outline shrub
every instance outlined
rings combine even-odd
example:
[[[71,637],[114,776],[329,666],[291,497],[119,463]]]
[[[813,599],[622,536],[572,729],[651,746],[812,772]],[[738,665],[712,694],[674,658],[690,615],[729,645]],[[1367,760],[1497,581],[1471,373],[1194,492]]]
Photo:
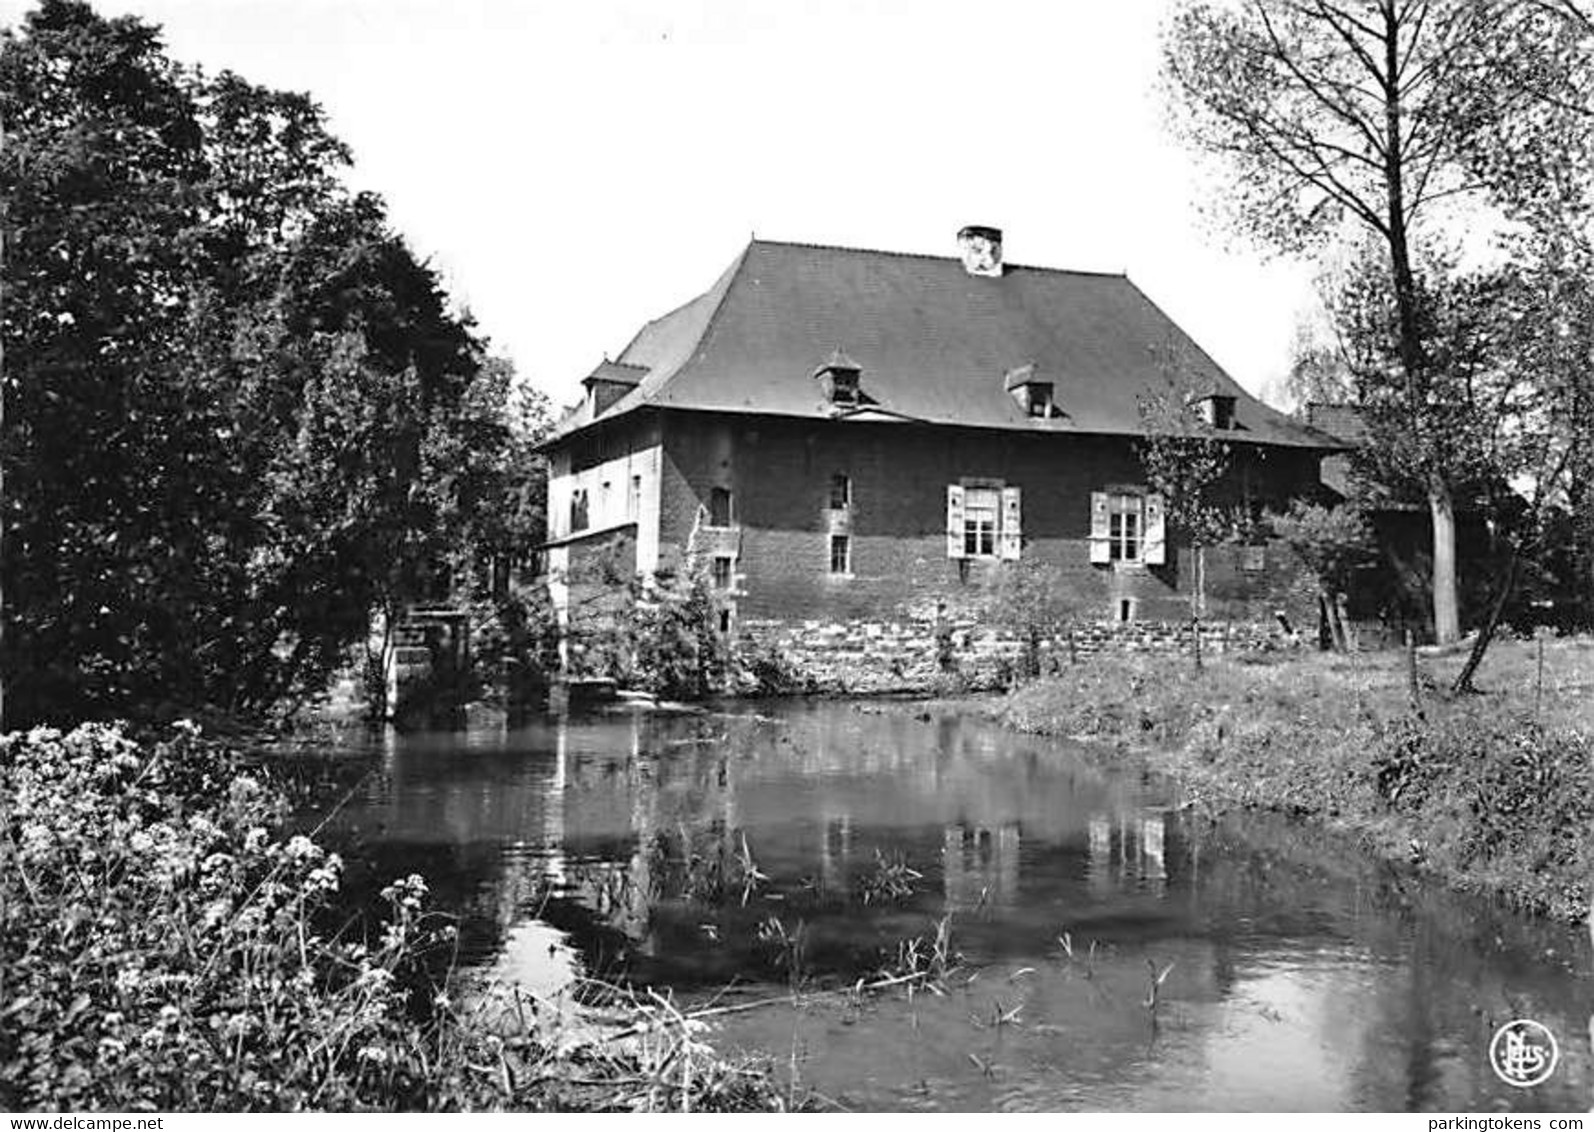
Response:
[[[66,734],[45,728],[0,739],[0,969],[6,973],[0,1030],[0,1108],[69,1110],[438,1109],[516,1107],[768,1107],[779,1102],[760,1076],[708,1059],[682,1026],[636,1054],[597,1047],[572,1054],[490,1017],[485,1004],[463,1011],[432,981],[430,959],[453,932],[424,913],[426,882],[413,874],[383,890],[384,911],[359,938],[327,931],[342,862],[308,837],[274,835],[287,806],[268,778],[182,724],[167,741],[141,747],[111,726],[88,725]],[[644,1061],[650,1048],[661,1056],[697,1058],[693,1074],[664,1076]],[[569,1077],[612,1080],[615,1086],[571,1090]],[[621,1083],[652,1080],[645,1090]]]
[[[317,929],[317,917],[339,884],[341,860],[302,835],[283,840],[270,833],[283,816],[282,797],[188,727],[150,749],[141,748],[112,727],[89,725],[66,734],[44,728],[3,740],[4,870],[0,939],[10,1015],[0,1041],[0,1105],[13,1109],[219,1109],[426,1106],[451,1084],[430,1078],[424,1067],[444,1033],[417,1024],[415,993],[426,984],[420,958],[435,935],[420,924],[424,881],[412,876],[385,891],[391,914],[372,942],[332,939]]]
[[[513,585],[502,597],[474,611],[471,653],[473,666],[486,694],[514,706],[529,702],[548,686],[559,664],[557,620],[545,587],[534,585]]]
[[[659,695],[681,699],[699,699],[725,691],[731,660],[729,642],[719,631],[720,606],[706,573],[698,568],[659,582],[650,601],[639,603],[635,620],[636,668],[647,689]]]
[[[737,657],[741,685],[754,694],[772,696],[810,693],[816,690],[814,681],[774,644],[744,640]]]
[[[695,700],[727,692],[733,675],[733,654],[729,638],[720,628],[721,602],[706,573],[698,567],[678,574],[661,573],[647,584],[634,579],[621,607],[588,618],[578,641],[572,643],[573,667],[584,674],[611,678],[621,685],[637,686],[664,698]]]

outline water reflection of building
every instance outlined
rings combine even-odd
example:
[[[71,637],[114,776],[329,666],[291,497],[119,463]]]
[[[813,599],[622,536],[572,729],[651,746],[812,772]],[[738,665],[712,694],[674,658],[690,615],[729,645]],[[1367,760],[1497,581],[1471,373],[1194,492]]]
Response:
[[[852,824],[850,815],[845,812],[836,813],[828,811],[821,817],[820,828],[819,876],[821,886],[826,893],[842,894],[848,892],[850,863],[852,848]]]
[[[943,832],[942,863],[946,901],[949,910],[968,910],[986,903],[1005,907],[1016,901],[1019,885],[1020,849],[1020,827],[1016,824],[1005,824],[995,828],[959,825],[946,826]]]
[[[1167,877],[1165,854],[1165,827],[1163,814],[1147,814],[1140,819],[1141,837],[1141,874],[1153,891],[1160,893],[1164,888]]]
[[[1167,882],[1165,815],[1159,812],[1145,813],[1121,812],[1114,817],[1098,813],[1089,818],[1087,876],[1091,891],[1102,894],[1141,883],[1154,892],[1161,893]]]
[[[659,741],[652,718],[640,713],[629,716],[622,741],[624,754],[617,760],[612,749],[587,751],[570,761],[563,792],[548,805],[559,810],[558,825],[566,861],[558,894],[587,908],[605,925],[626,935],[640,954],[653,953],[653,911],[662,900],[680,898],[696,884],[732,883],[739,874],[736,861],[741,849],[737,795],[724,734],[713,734],[713,720],[698,721],[698,734]],[[557,732],[561,757],[567,760],[571,723],[561,719]],[[574,733],[590,732],[591,724],[576,724]],[[678,736],[679,727],[663,729]]]

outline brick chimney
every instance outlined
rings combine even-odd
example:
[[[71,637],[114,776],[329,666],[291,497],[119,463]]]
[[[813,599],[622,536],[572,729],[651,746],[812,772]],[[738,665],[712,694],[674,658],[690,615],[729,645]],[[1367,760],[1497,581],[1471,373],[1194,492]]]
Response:
[[[1002,254],[1002,231],[998,228],[980,225],[969,225],[960,230],[957,237],[964,268],[970,275],[1000,277],[1003,271]]]

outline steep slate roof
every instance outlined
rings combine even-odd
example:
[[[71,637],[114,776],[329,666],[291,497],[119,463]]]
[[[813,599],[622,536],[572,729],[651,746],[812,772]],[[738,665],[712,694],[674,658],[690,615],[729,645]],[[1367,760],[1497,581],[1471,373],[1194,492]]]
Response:
[[[828,419],[837,415],[812,375],[837,350],[859,364],[867,417],[1038,432],[1139,434],[1141,396],[1171,387],[1164,358],[1180,358],[1182,386],[1236,397],[1234,440],[1323,449],[1343,447],[1335,439],[1269,409],[1241,388],[1124,276],[1007,265],[1000,277],[971,276],[959,259],[753,240],[706,293],[643,328],[618,359],[624,365],[647,367],[646,378],[596,417],[585,402],[558,424],[554,440],[645,406]],[[1005,389],[1008,373],[1027,365],[1055,384],[1054,399],[1061,418],[1029,417]]]

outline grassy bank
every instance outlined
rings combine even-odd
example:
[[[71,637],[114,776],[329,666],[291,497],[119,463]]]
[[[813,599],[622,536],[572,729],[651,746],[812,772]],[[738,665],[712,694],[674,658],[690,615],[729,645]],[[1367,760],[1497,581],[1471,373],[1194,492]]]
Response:
[[[1464,661],[1464,655],[1419,658],[1421,716],[1412,712],[1405,658],[1400,653],[1216,659],[1198,671],[1186,658],[1100,658],[1014,690],[992,708],[1000,721],[1019,730],[1099,741],[1143,756],[1153,770],[1173,776],[1194,800],[1222,807],[1255,807],[1297,814],[1351,831],[1387,859],[1416,866],[1456,887],[1492,896],[1520,908],[1575,921],[1588,914],[1594,807],[1594,641],[1558,640],[1544,643],[1542,683],[1535,642],[1496,644],[1478,677],[1481,694],[1451,698],[1441,692]]]
[[[600,1007],[612,1026],[578,1041],[539,1026],[535,1003],[493,997],[472,1008],[453,1000],[445,978],[454,935],[449,924],[427,912],[425,880],[416,875],[393,881],[369,919],[334,910],[342,862],[309,838],[278,836],[287,803],[284,784],[182,725],[165,741],[137,744],[112,727],[86,726],[67,734],[44,730],[0,739],[0,1076],[0,1108],[14,1111],[439,1110],[760,1110],[786,1103],[757,1066],[728,1064],[696,1040],[694,1027],[662,998],[639,1003],[622,993],[607,993]]]

